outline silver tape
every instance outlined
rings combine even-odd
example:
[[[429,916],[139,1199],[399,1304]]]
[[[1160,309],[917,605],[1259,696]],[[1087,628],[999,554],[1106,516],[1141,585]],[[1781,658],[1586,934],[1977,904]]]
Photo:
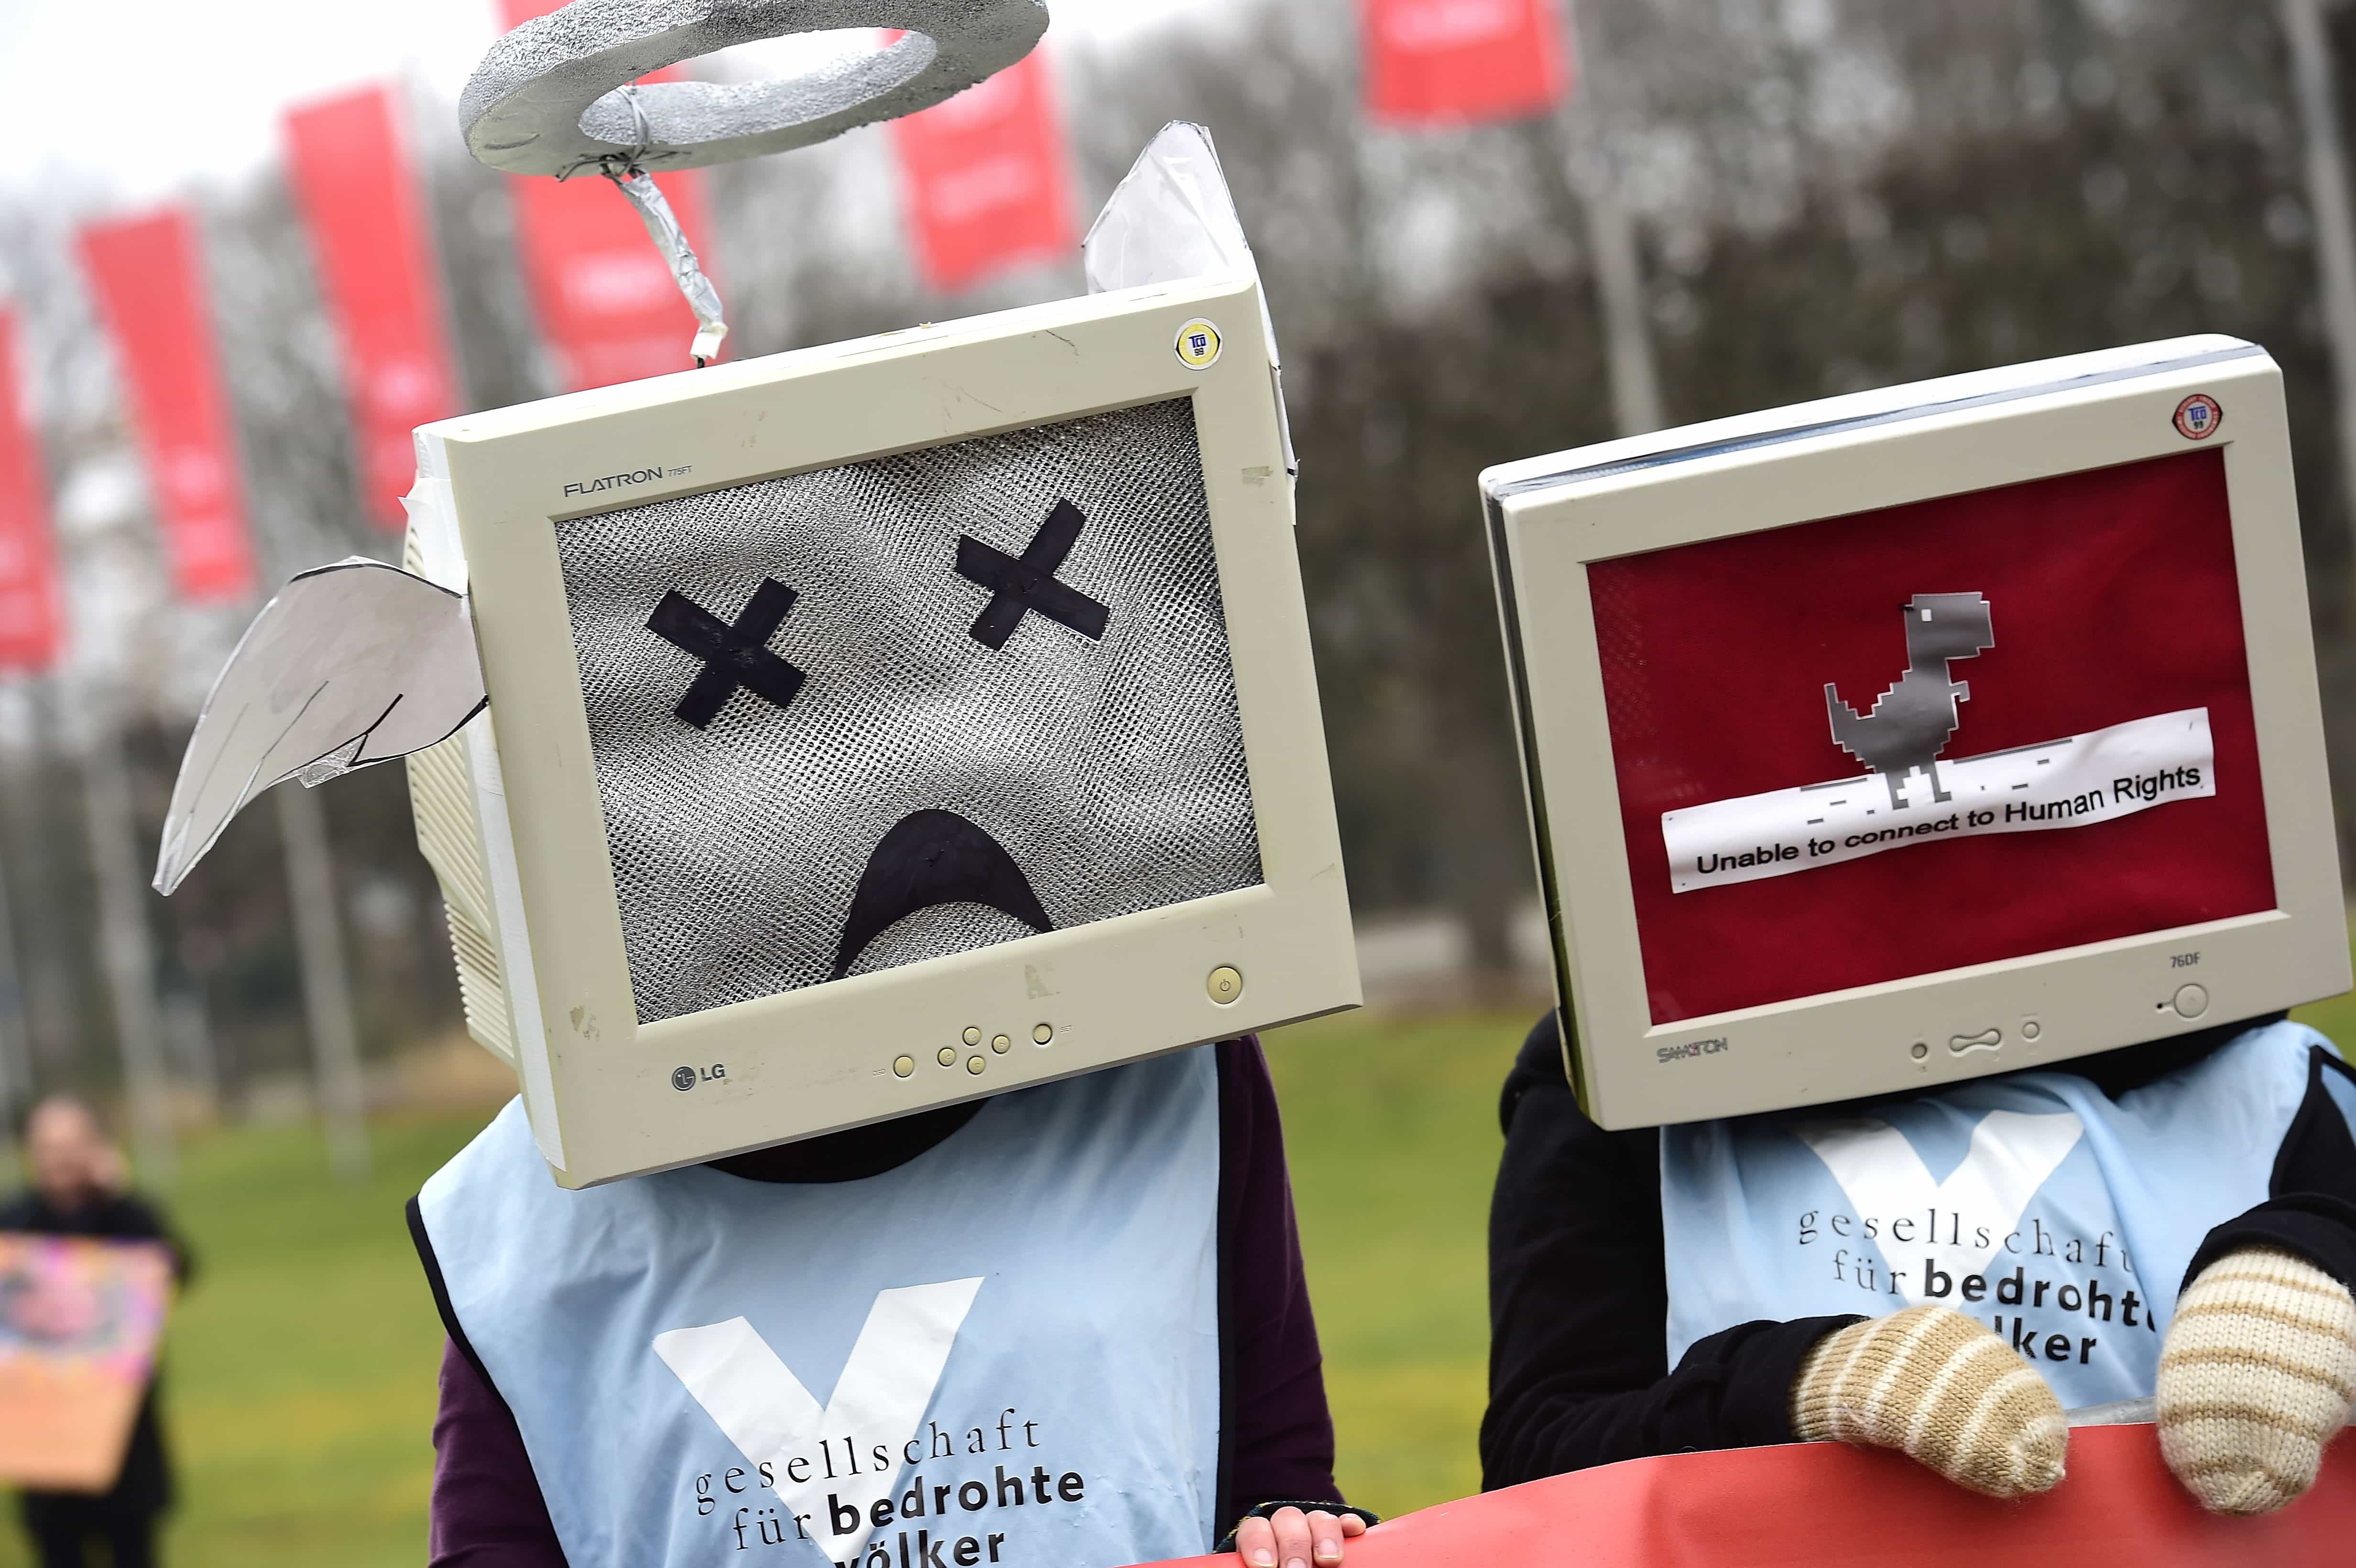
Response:
[[[643,169],[608,170],[608,176],[636,209],[653,241],[670,268],[678,286],[695,315],[699,326],[691,347],[691,354],[699,368],[716,356],[728,330],[721,300],[676,215],[660,188]]]

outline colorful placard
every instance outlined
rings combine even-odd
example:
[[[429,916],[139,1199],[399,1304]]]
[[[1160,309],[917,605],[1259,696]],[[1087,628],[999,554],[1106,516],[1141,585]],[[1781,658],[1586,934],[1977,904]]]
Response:
[[[171,1296],[174,1272],[169,1251],[160,1243],[0,1232],[0,1480],[42,1490],[102,1492],[112,1487],[123,1464],[137,1412],[152,1377]]]

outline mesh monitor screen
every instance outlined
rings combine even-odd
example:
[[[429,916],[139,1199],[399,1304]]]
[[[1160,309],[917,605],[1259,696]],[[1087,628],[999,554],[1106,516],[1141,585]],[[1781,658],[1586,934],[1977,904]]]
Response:
[[[556,533],[633,988],[640,1021],[648,1022],[1239,889],[1261,880],[1260,858],[1191,402],[1180,399],[563,521]]]
[[[1656,1024],[2274,909],[2275,898],[2222,453],[2205,450],[1591,563],[1588,571],[1651,1018]]]

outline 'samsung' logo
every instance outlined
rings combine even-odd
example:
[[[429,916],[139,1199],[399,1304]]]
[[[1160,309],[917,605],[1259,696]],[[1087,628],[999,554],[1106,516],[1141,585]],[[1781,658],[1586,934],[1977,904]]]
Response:
[[[562,489],[567,497],[590,495],[616,488],[632,486],[661,479],[665,472],[658,465],[640,469],[614,474],[585,481],[568,482]]]
[[[1659,1062],[1665,1064],[1673,1061],[1724,1052],[1729,1049],[1729,1042],[1725,1036],[1687,1041],[1674,1045],[1666,1045],[1656,1048],[1656,1056]]]

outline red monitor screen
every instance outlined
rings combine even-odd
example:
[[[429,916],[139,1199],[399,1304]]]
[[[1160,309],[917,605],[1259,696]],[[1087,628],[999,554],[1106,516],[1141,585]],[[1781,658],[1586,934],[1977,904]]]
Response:
[[[1658,1024],[2276,908],[2222,453],[2205,450],[1591,563],[1589,575],[1651,1017]]]

